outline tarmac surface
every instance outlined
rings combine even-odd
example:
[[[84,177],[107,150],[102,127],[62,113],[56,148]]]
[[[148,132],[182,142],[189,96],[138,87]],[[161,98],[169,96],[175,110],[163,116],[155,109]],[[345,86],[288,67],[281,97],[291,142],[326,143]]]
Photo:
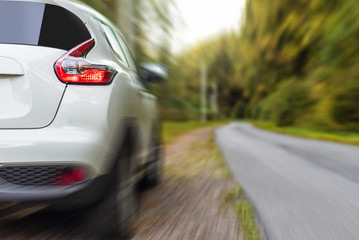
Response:
[[[267,239],[274,240],[344,240],[359,239],[359,147],[314,140],[310,140],[283,135],[257,129],[248,123],[236,122],[220,128],[216,132],[216,141],[222,151],[235,178],[242,186],[247,196],[255,207],[260,223],[264,229]]]

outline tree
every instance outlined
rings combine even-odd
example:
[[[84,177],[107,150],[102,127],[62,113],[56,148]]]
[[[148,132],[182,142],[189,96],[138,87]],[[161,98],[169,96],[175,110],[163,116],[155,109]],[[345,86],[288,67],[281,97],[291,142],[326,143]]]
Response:
[[[170,45],[172,33],[174,26],[174,21],[171,17],[172,11],[175,11],[175,5],[173,0],[97,0],[84,0],[82,1],[93,7],[111,20],[116,23],[124,35],[133,54],[138,62],[152,60],[156,60],[168,63],[171,59]]]

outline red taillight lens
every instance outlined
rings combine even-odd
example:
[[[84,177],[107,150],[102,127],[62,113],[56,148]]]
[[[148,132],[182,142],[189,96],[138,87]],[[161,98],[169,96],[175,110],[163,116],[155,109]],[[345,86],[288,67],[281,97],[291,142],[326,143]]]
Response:
[[[117,72],[112,67],[105,65],[94,64],[88,61],[84,58],[88,52],[92,49],[95,43],[93,39],[85,42],[71,50],[59,59],[55,64],[55,71],[57,75],[61,81],[66,83],[89,84],[107,84],[111,82],[113,77]]]
[[[66,186],[79,182],[86,180],[88,177],[88,172],[85,168],[79,167],[71,169],[65,170],[60,174],[60,175],[56,177],[56,185],[61,186]]]

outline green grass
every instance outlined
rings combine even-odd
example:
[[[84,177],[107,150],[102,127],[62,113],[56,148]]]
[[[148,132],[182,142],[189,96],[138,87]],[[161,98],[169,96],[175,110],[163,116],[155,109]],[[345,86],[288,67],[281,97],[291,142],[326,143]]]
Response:
[[[342,143],[354,145],[359,145],[359,133],[337,132],[330,132],[317,129],[308,128],[302,127],[279,127],[272,123],[271,122],[257,121],[250,120],[249,122],[255,126],[262,129],[276,132],[296,136],[306,138],[314,139],[323,140]]]
[[[257,240],[261,239],[261,237],[257,224],[255,220],[255,216],[253,208],[249,202],[243,197],[237,201],[236,208],[237,215],[239,216],[240,222],[240,227],[243,231],[243,233],[244,239],[249,240]]]
[[[237,216],[239,220],[239,228],[243,237],[243,239],[248,240],[257,240],[261,239],[261,235],[257,224],[254,210],[252,206],[243,193],[241,186],[237,186],[230,191],[224,193],[222,201],[225,205],[231,204],[234,206]]]
[[[196,121],[192,121],[174,122],[164,121],[162,126],[163,130],[163,138],[165,143],[170,143],[174,141],[175,139],[184,134],[191,131],[202,127],[213,126],[217,126],[224,125],[230,122],[226,121],[213,121],[204,123],[202,122]]]

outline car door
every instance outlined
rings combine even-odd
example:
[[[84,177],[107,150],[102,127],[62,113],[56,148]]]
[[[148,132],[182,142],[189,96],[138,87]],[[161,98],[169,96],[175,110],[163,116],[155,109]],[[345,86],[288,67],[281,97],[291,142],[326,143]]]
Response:
[[[137,67],[130,51],[121,34],[116,30],[116,35],[123,50],[128,63],[131,70],[133,87],[137,89],[137,94],[139,110],[140,110],[138,122],[140,131],[140,137],[142,143],[141,156],[139,156],[145,163],[147,158],[150,153],[152,145],[151,141],[154,129],[153,130],[154,121],[156,113],[156,97],[149,92],[141,81],[138,75],[137,71]]]
[[[138,130],[138,135],[136,156],[140,161],[143,166],[146,162],[149,151],[150,141],[151,136],[152,126],[151,120],[154,112],[154,107],[150,107],[150,101],[154,106],[154,101],[155,97],[148,93],[146,89],[141,82],[137,74],[137,69],[135,63],[131,54],[126,44],[118,30],[118,29],[111,25],[98,20],[105,34],[107,39],[110,44],[112,49],[115,53],[119,60],[127,66],[126,71],[130,76],[130,83],[132,88],[136,91],[135,102],[136,109],[134,109],[134,115],[136,123],[135,124]]]

